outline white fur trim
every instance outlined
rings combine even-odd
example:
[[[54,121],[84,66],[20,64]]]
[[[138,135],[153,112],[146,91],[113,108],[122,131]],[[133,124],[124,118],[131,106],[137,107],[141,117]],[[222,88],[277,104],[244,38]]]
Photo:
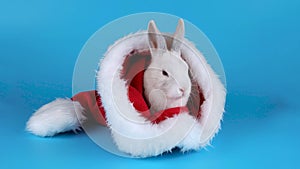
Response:
[[[175,147],[180,147],[184,151],[195,149],[206,146],[215,134],[219,130],[220,124],[224,110],[226,92],[224,87],[201,53],[196,49],[192,43],[185,39],[182,49],[182,55],[187,62],[191,70],[193,77],[202,89],[205,100],[201,107],[202,111],[200,120],[198,120],[186,113],[183,113],[168,119],[158,124],[153,124],[140,115],[135,109],[128,99],[127,92],[127,87],[124,80],[120,79],[120,71],[125,58],[128,53],[133,50],[143,50],[148,49],[148,41],[147,32],[137,32],[137,33],[129,35],[119,40],[109,48],[100,64],[100,68],[97,74],[97,79],[98,91],[101,96],[103,105],[106,111],[106,116],[108,124],[112,132],[113,138],[119,149],[135,156],[145,157],[158,155]]]
[[[80,122],[82,122],[87,118],[83,115],[84,109],[79,102],[74,102],[69,99],[57,99],[43,106],[35,112],[27,122],[26,130],[36,135],[44,137],[47,136],[52,136],[58,133],[72,130],[74,131],[78,130],[80,126]]]

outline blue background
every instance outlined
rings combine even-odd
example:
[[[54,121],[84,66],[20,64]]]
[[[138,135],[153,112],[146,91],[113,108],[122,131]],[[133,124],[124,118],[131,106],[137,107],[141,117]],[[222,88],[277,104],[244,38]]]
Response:
[[[240,1],[236,0],[201,2],[187,0],[183,1],[160,0],[130,1],[115,0],[102,2],[66,1],[12,1],[1,0],[0,5],[0,123],[0,132],[0,168],[104,168],[108,167],[119,168],[184,168],[299,168],[300,134],[300,106],[299,102],[300,88],[299,68],[300,30],[300,0],[266,0]],[[25,124],[34,110],[57,97],[70,97],[72,93],[72,77],[74,65],[79,52],[87,39],[97,30],[105,24],[124,15],[146,11],[155,11],[173,14],[188,20],[200,28],[210,39],[221,57],[227,76],[227,86],[228,92],[225,115],[221,131],[213,141],[213,146],[201,151],[182,154],[177,152],[154,158],[142,159],[131,159],[119,157],[106,152],[93,143],[83,132],[77,135],[70,133],[62,134],[52,138],[39,138],[24,131]]]

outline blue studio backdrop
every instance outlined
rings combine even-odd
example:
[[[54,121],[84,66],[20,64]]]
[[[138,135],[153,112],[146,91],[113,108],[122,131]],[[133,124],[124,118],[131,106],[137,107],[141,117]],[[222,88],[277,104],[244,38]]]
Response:
[[[0,168],[138,168],[299,168],[300,137],[298,133],[300,128],[300,106],[299,102],[300,88],[299,66],[300,32],[300,0],[264,0],[242,1],[235,0],[221,1],[196,1],[188,0],[182,1],[160,0],[130,1],[117,0],[107,1],[27,1],[15,0],[11,1],[1,0],[0,5],[0,121],[1,126],[0,131]],[[209,38],[218,52],[221,59],[226,73],[228,93],[224,118],[221,130],[214,139],[211,146],[204,150],[182,154],[178,152],[152,158],[140,159],[133,159],[121,157],[111,154],[100,148],[83,132],[78,134],[66,133],[50,138],[41,138],[26,132],[25,127],[26,122],[34,110],[58,97],[70,97],[72,93],[72,78],[74,66],[78,55],[82,47],[92,34],[107,23],[120,17],[139,12],[158,12],[169,13],[186,19],[202,30]]]

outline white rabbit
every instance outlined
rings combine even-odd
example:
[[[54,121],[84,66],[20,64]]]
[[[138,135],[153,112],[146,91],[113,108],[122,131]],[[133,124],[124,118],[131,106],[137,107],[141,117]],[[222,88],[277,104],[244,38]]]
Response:
[[[153,113],[169,108],[182,106],[186,106],[191,90],[191,82],[188,71],[189,68],[187,64],[181,57],[181,50],[180,50],[184,36],[184,22],[180,18],[170,46],[168,50],[167,42],[163,35],[160,33],[155,24],[154,21],[150,21],[148,27],[148,34],[149,44],[151,56],[151,61],[148,67],[145,71],[144,76],[144,82],[145,96],[148,102],[151,106],[150,108],[150,112]]]

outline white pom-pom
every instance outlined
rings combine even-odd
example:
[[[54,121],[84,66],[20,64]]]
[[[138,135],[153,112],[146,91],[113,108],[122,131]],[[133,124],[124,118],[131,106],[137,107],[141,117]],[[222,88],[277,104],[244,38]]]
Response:
[[[75,131],[80,129],[80,123],[86,120],[86,118],[83,113],[84,113],[84,109],[79,102],[74,102],[69,99],[63,99],[59,98],[43,106],[35,112],[27,122],[26,130],[36,135],[44,137],[47,136],[52,136],[58,133],[72,130]]]

